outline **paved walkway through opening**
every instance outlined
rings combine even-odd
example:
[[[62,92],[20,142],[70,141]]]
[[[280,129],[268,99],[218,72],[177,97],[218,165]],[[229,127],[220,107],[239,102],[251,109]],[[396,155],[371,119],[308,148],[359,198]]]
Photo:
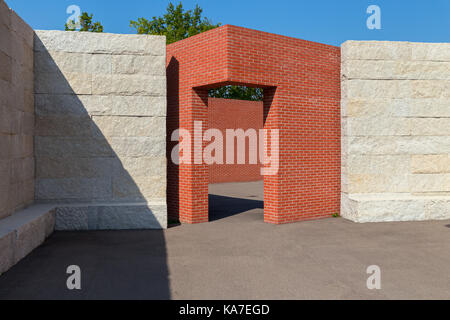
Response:
[[[56,232],[39,248],[0,278],[0,299],[26,298],[31,299],[265,299],[450,299],[450,221],[377,223],[373,224],[356,224],[340,218],[276,226],[263,223],[262,182],[213,185],[210,189],[210,213],[212,222],[206,224],[177,226],[164,231],[64,232]],[[82,291],[69,291],[66,287],[66,267],[74,264],[80,266],[82,271]],[[366,268],[371,265],[378,265],[381,269],[381,290],[368,290]]]

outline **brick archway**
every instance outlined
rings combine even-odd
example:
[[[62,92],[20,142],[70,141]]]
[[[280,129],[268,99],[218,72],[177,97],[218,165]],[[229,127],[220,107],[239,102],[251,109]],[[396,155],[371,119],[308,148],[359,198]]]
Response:
[[[264,177],[265,222],[277,224],[328,217],[340,211],[340,48],[229,25],[221,27],[172,44],[167,47],[168,109],[167,119],[168,141],[167,146],[168,162],[168,204],[169,216],[185,223],[199,223],[208,221],[208,166],[204,164],[183,164],[176,166],[170,161],[172,150],[176,143],[171,141],[171,133],[178,128],[187,129],[194,137],[194,121],[207,123],[208,89],[233,84],[260,87],[264,88],[264,129],[280,129],[280,167],[277,175]]]

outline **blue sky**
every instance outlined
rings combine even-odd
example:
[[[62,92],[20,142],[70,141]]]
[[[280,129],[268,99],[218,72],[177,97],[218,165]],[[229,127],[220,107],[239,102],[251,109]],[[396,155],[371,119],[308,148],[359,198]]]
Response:
[[[204,10],[204,16],[210,18],[214,23],[231,24],[274,33],[334,45],[338,45],[347,40],[386,40],[432,42],[450,42],[450,0],[288,0],[183,0],[183,6],[188,9],[193,8],[198,3]],[[149,18],[163,14],[169,2],[168,0],[129,0],[125,1],[111,0],[6,0],[7,4],[35,29],[51,29],[62,30],[68,17],[65,9],[70,5],[78,5],[82,10],[94,14],[94,19],[103,23],[106,32],[117,33],[135,33],[129,26],[129,21],[141,17]],[[372,4],[380,6],[382,30],[369,30],[366,25],[366,21],[369,16],[366,12],[367,7]]]

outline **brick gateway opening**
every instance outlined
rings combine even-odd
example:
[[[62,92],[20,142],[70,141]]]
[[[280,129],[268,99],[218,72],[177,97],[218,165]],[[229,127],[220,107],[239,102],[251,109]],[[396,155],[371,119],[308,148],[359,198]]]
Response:
[[[224,138],[224,144],[226,144],[226,130],[231,129],[241,129],[245,131],[250,130],[257,132],[263,128],[263,105],[262,101],[251,101],[230,99],[214,98],[208,98],[208,128],[219,130]],[[254,154],[259,152],[259,148],[251,149],[249,139],[246,139],[245,151],[246,155],[245,164],[238,164],[236,160],[234,164],[226,164],[227,152],[225,147],[223,151],[223,164],[214,163],[209,166],[209,184],[236,182],[251,182],[263,180],[261,173],[262,164],[259,162],[253,165],[250,160],[250,153]],[[238,147],[236,143],[234,145],[234,158],[237,158]]]
[[[194,122],[208,123],[208,90],[227,85],[239,85],[264,88],[264,129],[279,129],[280,139],[279,171],[276,175],[264,176],[264,218],[266,222],[277,224],[328,217],[340,210],[340,48],[331,46],[227,25],[169,45],[167,49],[168,108],[167,119],[168,138],[167,149],[169,157],[176,142],[171,141],[171,133],[178,128],[187,129],[194,137]],[[169,216],[184,223],[199,223],[208,221],[208,198],[209,166],[205,164],[173,164],[169,159],[168,170],[168,208]]]

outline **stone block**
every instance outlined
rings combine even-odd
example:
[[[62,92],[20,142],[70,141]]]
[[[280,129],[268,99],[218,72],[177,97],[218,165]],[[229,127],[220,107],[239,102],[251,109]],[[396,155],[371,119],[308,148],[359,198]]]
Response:
[[[450,173],[450,154],[444,154],[442,155],[413,155],[411,159],[411,173]]]
[[[22,111],[26,112],[30,114],[35,114],[34,101],[34,87],[33,89],[29,91],[25,90],[24,95],[24,102]]]
[[[355,193],[380,193],[387,192],[392,193],[405,192],[409,192],[408,175],[406,174],[359,174],[349,173],[347,178],[348,180],[348,193],[352,194]],[[350,168],[348,172],[352,172]]]
[[[115,158],[89,158],[67,157],[63,158],[56,155],[49,157],[38,157],[36,160],[36,179],[53,179],[76,178],[101,178],[110,177],[113,175],[115,167],[115,162],[120,161]]]
[[[72,207],[68,207],[58,207],[56,210],[56,217],[55,230],[60,231],[78,231],[89,230],[89,222],[88,218],[89,212],[89,206],[83,207],[78,207],[74,206]]]
[[[5,104],[0,104],[0,134],[12,134],[14,131],[16,122],[12,119],[11,118],[12,110]]]
[[[17,230],[17,237],[15,243],[15,263],[19,262],[22,259],[27,255],[33,250],[43,243],[46,237],[45,233],[45,229],[40,221],[34,221],[22,226]]]
[[[164,117],[166,114],[166,96],[157,97],[147,96],[131,96],[79,95],[60,95],[38,94],[36,97],[36,114],[42,116],[54,116],[63,115],[67,116],[74,115],[98,115],[131,116],[157,116]]]
[[[412,90],[411,97],[420,99],[425,98],[450,98],[450,80],[418,80],[416,81],[412,81]]]
[[[343,76],[350,80],[351,79],[369,79],[392,80],[410,79],[411,80],[446,80],[450,79],[450,62],[426,61],[405,61],[383,60],[351,60],[345,62],[345,68],[343,71]]]
[[[413,193],[439,192],[450,192],[450,174],[444,173],[438,174],[413,174],[409,176],[409,180],[410,190]]]
[[[0,178],[1,176],[0,183],[0,219],[4,218],[11,214],[9,206],[10,192],[11,192],[10,188],[11,178],[11,160],[0,160]]]
[[[102,230],[146,229],[163,229],[167,228],[167,209],[165,204],[153,205],[125,205],[119,206],[106,206],[98,208],[98,216],[97,229]]]
[[[347,171],[345,167],[342,167],[341,170],[341,192],[343,193],[347,193],[349,192],[348,183],[348,174],[345,172]]]
[[[20,181],[16,182],[12,181],[9,187],[10,193],[9,191],[8,206],[9,210],[13,213],[24,208],[25,207],[25,203],[23,193],[23,188],[26,184]]]
[[[435,199],[427,201],[425,207],[425,215],[427,220],[443,220],[450,219],[450,197],[445,198],[447,199]]]
[[[349,194],[346,192],[342,192],[341,195],[341,216],[346,219],[356,222],[357,222],[358,218],[359,218],[358,213],[358,202],[350,198]]]
[[[12,64],[12,83],[14,87],[20,88],[22,96],[23,95],[25,91],[26,92],[33,94],[34,86],[34,75],[32,69],[27,69],[22,65],[15,61],[13,61]]]
[[[34,135],[34,114],[26,112],[14,108],[4,107],[0,107],[0,133],[6,134],[23,135]]]
[[[36,114],[41,117],[55,116],[88,116],[90,112],[98,111],[99,112],[106,110],[101,108],[107,108],[107,104],[103,105],[92,101],[96,96],[79,96],[71,94],[60,95],[44,94],[36,94],[35,100]]]
[[[450,118],[412,118],[411,121],[411,134],[418,136],[447,136],[450,141]]]
[[[0,220],[0,274],[6,271],[37,247],[42,244],[46,237],[47,237],[54,231],[55,217],[54,208],[50,205],[36,205],[20,211],[11,216]]]
[[[9,55],[11,53],[10,50],[10,45],[12,37],[11,26],[11,22],[10,11],[7,7],[4,2],[0,1],[0,50]]]
[[[114,176],[112,177],[113,184],[113,199],[120,201],[140,201],[144,200],[149,201],[161,200],[166,198],[166,176],[132,176],[125,172],[120,175]]]
[[[11,83],[4,80],[0,79],[0,106],[11,106],[12,103],[10,94],[12,85]]]
[[[166,65],[165,56],[147,56],[125,55],[115,55],[112,59],[112,74],[133,74],[154,75],[165,76],[166,73],[165,66]]]
[[[114,96],[110,101],[110,114],[117,116],[156,116],[165,117],[167,110],[167,101],[165,96],[154,97],[150,96]]]
[[[397,99],[413,97],[413,85],[417,91],[414,96],[415,97],[420,98],[420,92],[428,92],[429,88],[421,88],[420,85],[425,85],[427,81],[397,80],[392,81],[376,80],[347,80],[347,98],[369,98],[374,97],[388,99],[396,98]]]
[[[12,156],[12,136],[8,134],[0,134],[0,160],[10,159]]]
[[[20,128],[19,134],[29,136],[33,136],[35,133],[35,117],[33,113],[23,112],[22,115],[22,120]]]
[[[368,222],[410,221],[437,220],[441,220],[450,219],[450,197],[446,196],[416,196],[408,194],[385,193],[383,194],[357,194],[349,195],[343,194],[342,197],[341,215],[345,218],[355,222],[363,223]]]
[[[39,200],[77,200],[81,201],[96,200],[107,200],[112,198],[111,178],[67,178],[65,179],[40,179],[36,181],[36,198]]]
[[[10,242],[8,247],[12,248],[14,255],[13,264],[9,265],[8,268],[23,258],[42,243],[53,231],[54,227],[54,208],[50,205],[35,205],[19,212],[7,218],[0,221],[0,240],[5,234],[13,233],[12,243]]]
[[[30,157],[28,158],[24,158],[14,159],[11,163],[11,183],[24,182],[24,181],[33,180],[35,175],[34,174],[35,169],[34,158]]]
[[[167,160],[165,156],[159,156],[155,157],[123,157],[114,160],[114,164],[113,175],[116,176],[122,175],[126,173],[133,177],[138,177],[155,176],[166,177]]]
[[[367,154],[378,155],[389,154],[393,155],[398,154],[435,154],[450,153],[450,142],[447,136],[398,136],[396,137],[349,137],[349,154]]]
[[[11,88],[11,92],[9,93],[11,96],[11,100],[12,102],[10,106],[14,109],[24,111],[26,108],[25,104],[26,94],[25,89],[25,85],[26,84],[22,83],[20,84],[12,85]]]
[[[99,74],[93,76],[92,83],[92,93],[96,95],[131,95],[154,96],[166,96],[166,80],[165,76],[123,75],[103,75]]]
[[[166,141],[159,138],[145,137],[113,137],[107,139],[113,151],[120,157],[141,157],[162,156],[166,154]]]
[[[390,155],[386,154],[378,155],[363,155],[365,154],[358,155],[350,154],[348,156],[347,167],[349,171],[354,174],[362,174],[385,175],[393,175],[397,174],[404,175],[410,173],[410,165],[411,155]]]
[[[164,141],[166,134],[166,119],[162,117],[138,117],[116,116],[93,116],[92,120],[94,124],[94,131],[93,135],[111,137],[148,137],[159,138]]]
[[[64,157],[112,157],[114,153],[113,150],[109,144],[105,139],[93,139],[66,137],[68,138],[60,137],[41,137],[37,136],[35,139],[35,149],[36,157],[52,157],[56,155],[60,155]]]
[[[34,220],[20,226],[16,231],[16,238],[14,248],[14,253],[15,263],[21,260],[33,250],[42,244],[46,238],[53,232],[55,220],[54,215],[54,209],[45,214],[38,217]],[[33,207],[27,210],[33,210]]]
[[[411,48],[412,52],[412,60],[437,61],[450,61],[450,43],[414,43]]]
[[[92,75],[88,74],[80,73],[70,73],[68,72],[63,74],[58,72],[54,73],[44,73],[39,72],[35,74],[35,93],[40,94],[92,94]]]
[[[0,24],[4,24],[6,27],[11,28],[11,11],[5,1],[0,1]]]
[[[45,51],[40,52],[34,52],[34,69],[36,73],[63,73],[61,74],[70,73],[88,73],[87,68],[88,54],[72,53],[65,52]]]
[[[374,200],[362,201],[358,203],[359,222],[404,221],[421,221],[426,219],[425,214],[425,206],[424,201],[411,199],[409,200],[386,200],[382,199],[378,200]]]
[[[15,159],[20,158],[24,158],[33,157],[34,150],[33,141],[33,136],[31,135],[11,135],[10,138],[11,157]]]
[[[358,118],[347,118],[347,134],[350,136],[406,136],[410,135],[412,129],[411,120],[406,118],[377,117],[362,117]]]
[[[352,60],[365,60],[363,59],[372,60],[411,60],[412,54],[412,48],[411,43],[407,42],[374,41],[355,41],[351,40],[343,43],[341,47],[341,57],[343,61]]]
[[[62,158],[55,155],[52,157],[40,157],[36,159],[36,178],[41,179],[53,179],[76,178],[102,178],[111,177],[113,173],[115,161],[119,161],[114,158],[72,158],[74,157]]]
[[[24,40],[26,45],[31,48],[33,47],[34,36],[34,32],[33,30],[18,14],[13,11],[12,10],[10,14],[11,16],[11,30],[15,32],[16,35]]]
[[[56,216],[56,230],[116,230],[145,229],[163,229],[167,228],[167,211],[166,204],[157,202],[155,203],[138,203],[82,204],[75,204],[59,207]]]
[[[35,51],[55,51],[84,53],[124,55],[126,54],[137,55],[151,55],[164,56],[166,47],[165,36],[137,35],[126,35],[102,33],[94,33],[72,32],[56,31],[36,30],[35,45]]]
[[[436,99],[430,98],[426,98],[422,99],[411,99],[405,100],[405,104],[407,104],[408,108],[408,117],[443,117],[450,118],[449,99],[445,98]]]
[[[35,72],[44,73],[60,73],[64,74],[69,73],[98,74],[111,74],[112,67],[112,56],[107,54],[94,54],[57,51],[37,51],[35,54],[35,59],[34,64]]]
[[[92,129],[93,125],[91,118],[87,115],[82,115],[78,116],[52,116],[40,117],[40,116],[36,118],[36,128],[35,128],[37,136],[46,137],[93,137]]]
[[[90,54],[86,56],[86,60],[87,59],[85,72],[87,73],[98,74],[111,74],[112,72],[113,56],[108,54]]]
[[[32,177],[32,178],[23,182],[22,183],[22,191],[21,189],[24,206],[27,207],[33,204],[35,199],[35,177]]]
[[[0,275],[8,270],[12,266],[14,265],[14,251],[15,231],[0,231]]]
[[[12,82],[12,59],[5,53],[1,51],[0,52],[0,79],[8,82]]]
[[[11,51],[11,57],[15,62],[17,64],[24,67],[26,70],[31,71],[33,70],[34,59],[33,54],[33,48],[27,45],[24,39],[20,38],[14,33],[12,34]]]

